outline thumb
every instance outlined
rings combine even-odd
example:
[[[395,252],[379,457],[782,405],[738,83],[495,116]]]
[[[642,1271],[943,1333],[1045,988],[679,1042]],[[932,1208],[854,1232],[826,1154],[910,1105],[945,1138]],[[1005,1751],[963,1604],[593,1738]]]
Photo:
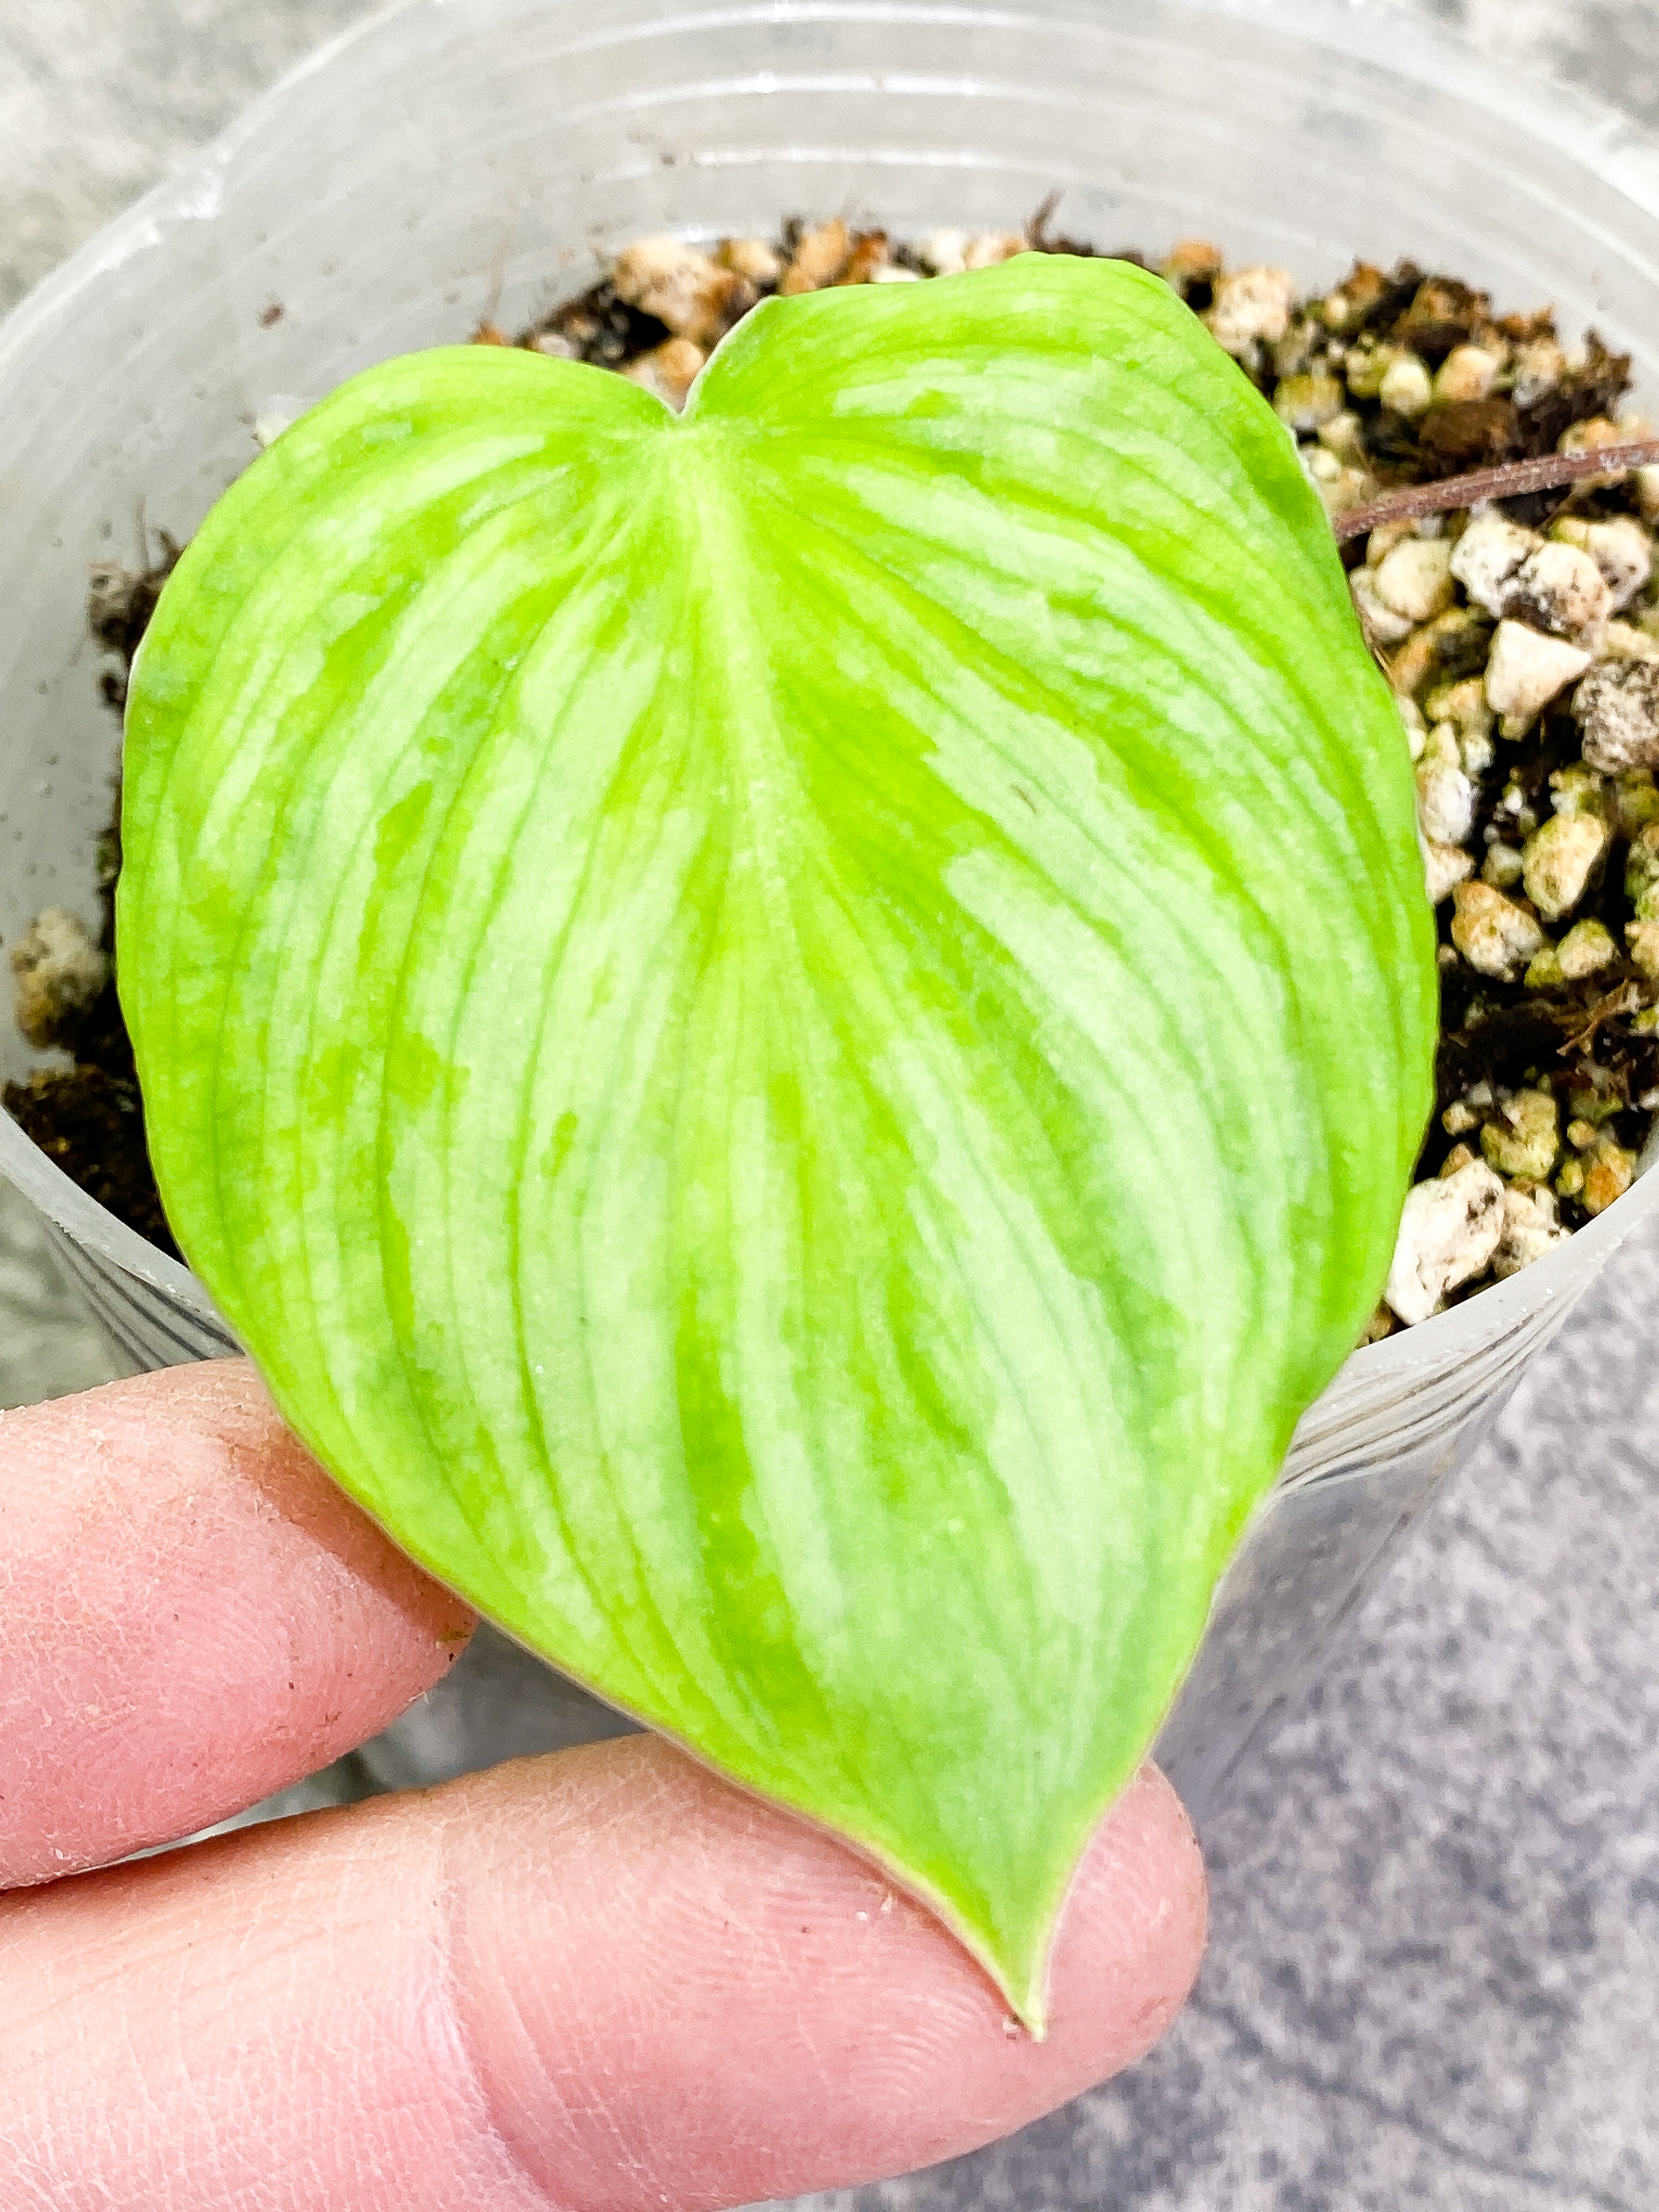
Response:
[[[432,1791],[279,1824],[0,1902],[0,2138],[10,2147],[9,2212],[91,2212],[91,2207],[166,2203],[173,2212],[355,2212],[488,2204],[493,2212],[688,2212],[856,2183],[957,2154],[1019,2127],[1142,2054],[1174,2017],[1198,1968],[1205,1891],[1196,1843],[1169,1784],[1146,1768],[1101,1826],[1074,1881],[1054,1956],[1048,2039],[1030,2043],[967,1954],[932,1918],[832,1838],[738,1792],[656,1739],[634,1738],[512,1765]]]

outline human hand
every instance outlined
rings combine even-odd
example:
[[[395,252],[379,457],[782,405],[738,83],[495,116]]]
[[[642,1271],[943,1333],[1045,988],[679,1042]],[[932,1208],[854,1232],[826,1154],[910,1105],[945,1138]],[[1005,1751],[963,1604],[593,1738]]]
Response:
[[[212,1823],[325,1764],[386,1723],[447,1670],[475,1626],[465,1607],[404,1559],[287,1435],[249,1367],[228,1361],[153,1376],[0,1418],[0,2212],[683,2212],[851,2183],[957,2154],[1018,2127],[1142,2054],[1180,2008],[1202,1950],[1205,1891],[1197,1847],[1169,1785],[1148,1768],[1103,1824],[1075,1881],[1055,1954],[1049,2039],[1031,2044],[963,1952],[928,1916],[831,1838],[738,1792],[658,1739],[636,1736],[512,1764],[433,1790],[242,1830],[171,1856],[110,1869],[110,1859]]]

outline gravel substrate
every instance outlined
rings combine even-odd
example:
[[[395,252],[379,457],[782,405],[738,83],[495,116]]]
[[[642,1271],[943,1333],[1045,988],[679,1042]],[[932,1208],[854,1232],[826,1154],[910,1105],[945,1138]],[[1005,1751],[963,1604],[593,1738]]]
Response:
[[[1601,474],[1571,487],[1379,526],[1344,546],[1358,616],[1397,697],[1416,773],[1428,892],[1439,915],[1443,1010],[1437,1105],[1373,1340],[1526,1267],[1627,1189],[1659,1103],[1659,613],[1650,530],[1659,520],[1659,466]],[[1156,266],[1270,400],[1335,523],[1385,491],[1524,458],[1589,452],[1655,434],[1622,407],[1630,367],[1594,337],[1565,347],[1550,310],[1498,316],[1485,294],[1403,263],[1389,273],[1361,263],[1332,291],[1304,298],[1289,270],[1229,267],[1212,245],[1188,240]],[[763,296],[853,283],[907,283],[998,262],[1023,249],[1091,251],[1049,232],[1042,214],[1024,234],[940,231],[914,245],[835,222],[702,249],[661,238],[626,248],[605,280],[514,337],[484,324],[474,342],[520,346],[618,371],[679,406],[713,344]],[[62,908],[45,912],[11,954],[24,1036],[74,1057],[6,1088],[5,1103],[35,1141],[113,1212],[171,1251],[143,1146],[142,1105],[111,977],[118,838],[112,826],[102,858],[100,938]],[[102,681],[112,706],[123,704],[126,672],[177,550],[167,543],[150,570],[94,569],[89,619],[112,660]]]

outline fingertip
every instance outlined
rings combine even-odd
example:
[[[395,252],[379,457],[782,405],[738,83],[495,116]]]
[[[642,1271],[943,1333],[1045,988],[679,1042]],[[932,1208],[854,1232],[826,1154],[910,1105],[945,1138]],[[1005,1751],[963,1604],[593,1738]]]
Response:
[[[1183,1808],[1163,1775],[1146,1768],[1103,1820],[1079,1868],[1060,1921],[1050,1982],[1049,2033],[1041,2043],[1020,2031],[989,1978],[939,1920],[829,1836],[731,1789],[657,1740],[635,1738],[454,1786],[468,1847],[457,1965],[468,2030],[497,2129],[530,2172],[576,2212],[653,2212],[665,2191],[686,2210],[860,2184],[958,2155],[1018,2130],[1144,2055],[1178,2013],[1200,1966],[1206,1923],[1201,1855]],[[609,2022],[577,2038],[583,2069],[602,2045],[608,2090],[600,2131],[560,2123],[550,2141],[547,2114],[569,2115],[571,2021]],[[626,2186],[613,2163],[620,2138],[629,2144]]]
[[[1058,1929],[1050,1972],[1048,2047],[1067,2065],[1091,2079],[1101,2079],[1139,2058],[1158,2040],[1183,2007],[1200,1972],[1207,1935],[1207,1885],[1200,1848],[1185,1808],[1163,1772],[1148,1762],[1103,1820],[1077,1869]]]
[[[477,1624],[468,1608],[411,1564],[336,1486],[283,1425],[249,1363],[228,1359],[147,1375],[6,1416],[0,1437],[6,1541],[0,1574],[7,1623],[7,1668],[0,1694],[0,1887],[32,1883],[100,1864],[216,1822],[325,1765],[386,1725],[447,1672]]]

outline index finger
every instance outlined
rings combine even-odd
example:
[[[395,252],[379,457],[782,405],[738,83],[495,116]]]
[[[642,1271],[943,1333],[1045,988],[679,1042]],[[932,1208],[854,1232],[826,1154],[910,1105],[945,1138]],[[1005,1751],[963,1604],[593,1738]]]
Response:
[[[211,1824],[303,1778],[383,1728],[448,1670],[477,1624],[466,1606],[422,1573],[346,1498],[284,1427],[249,1363],[235,1359],[175,1369],[0,1416],[0,1887],[93,1867]]]

